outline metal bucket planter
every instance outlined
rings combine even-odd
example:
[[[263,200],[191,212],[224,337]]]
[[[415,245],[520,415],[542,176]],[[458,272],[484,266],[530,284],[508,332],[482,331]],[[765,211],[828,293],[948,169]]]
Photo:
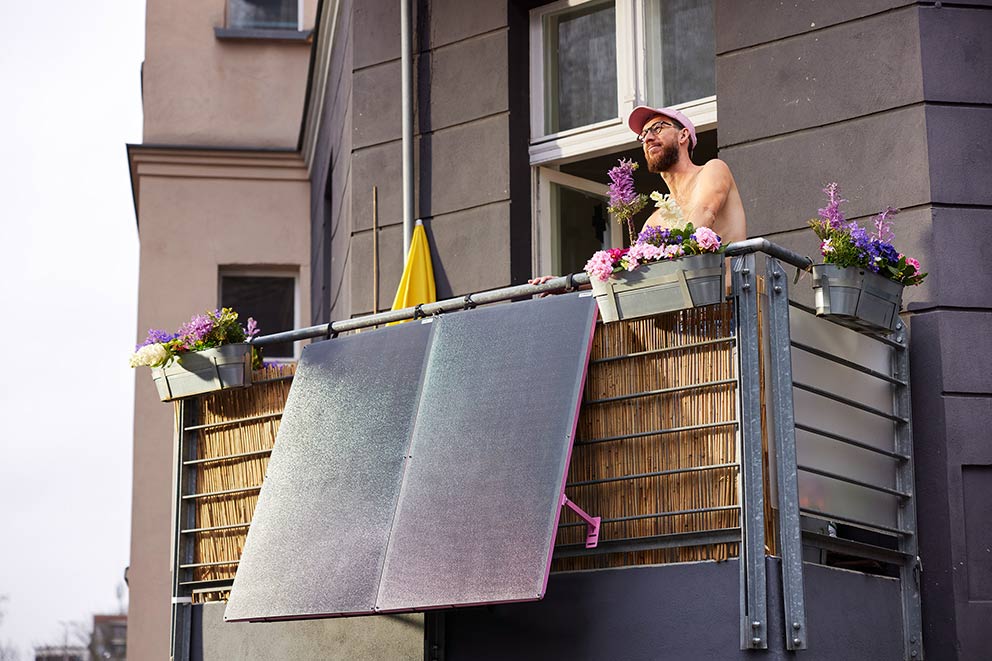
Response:
[[[152,370],[152,376],[162,402],[225,389],[251,386],[251,346],[246,343],[234,343],[215,348],[181,354],[170,365]]]
[[[719,253],[708,253],[652,263],[642,266],[633,271],[615,273],[608,281],[590,280],[603,322],[607,322],[651,316],[660,313],[719,303],[725,299],[724,270],[724,256]]]
[[[832,264],[818,264],[812,266],[816,315],[829,318],[856,331],[870,333],[887,333],[895,329],[901,307],[903,285],[867,270],[855,267],[842,267]]]

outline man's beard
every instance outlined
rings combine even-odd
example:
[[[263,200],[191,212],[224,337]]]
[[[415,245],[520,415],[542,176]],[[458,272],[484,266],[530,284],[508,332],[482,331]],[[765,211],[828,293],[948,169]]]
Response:
[[[678,162],[680,157],[680,153],[677,145],[661,145],[661,153],[652,153],[650,150],[646,155],[647,163],[649,172],[659,174],[668,170]]]

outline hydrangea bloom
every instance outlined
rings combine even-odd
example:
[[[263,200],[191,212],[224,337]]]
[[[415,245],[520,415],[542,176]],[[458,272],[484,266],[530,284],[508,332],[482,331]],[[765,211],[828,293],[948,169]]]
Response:
[[[707,227],[701,227],[696,229],[691,238],[697,242],[704,251],[712,252],[719,248],[722,239],[711,229]]]

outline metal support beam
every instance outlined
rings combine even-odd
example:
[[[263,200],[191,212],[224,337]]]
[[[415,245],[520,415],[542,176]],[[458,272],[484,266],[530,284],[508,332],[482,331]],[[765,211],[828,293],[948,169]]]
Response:
[[[187,661],[190,657],[191,613],[192,607],[189,585],[193,570],[184,566],[194,562],[193,538],[180,532],[195,527],[195,503],[183,497],[189,492],[195,490],[198,465],[186,463],[197,456],[196,442],[199,432],[188,430],[196,425],[196,400],[186,400],[179,403],[179,426],[174,443],[173,516],[171,572],[172,576],[171,651],[170,658],[174,661]]]
[[[760,394],[761,390],[760,373],[755,367],[760,363],[759,348],[757,294],[754,253],[747,253],[732,259],[732,285],[736,303],[734,313],[738,341],[739,407],[739,454],[741,466],[740,485],[743,535],[740,556],[740,601],[741,649],[767,649],[767,595],[765,557],[761,415]]]
[[[768,289],[768,345],[771,380],[771,405],[775,438],[775,448],[780,529],[780,552],[782,560],[783,599],[786,647],[789,651],[807,649],[807,627],[805,610],[796,449],[788,291],[788,278],[776,259],[769,257],[766,261],[766,282]]]
[[[897,518],[899,528],[915,533],[899,537],[898,550],[907,556],[907,561],[900,566],[900,580],[902,596],[905,657],[906,661],[923,659],[921,599],[920,590],[920,575],[921,567],[918,555],[918,541],[915,496],[900,501]],[[910,386],[910,369],[907,333],[901,320],[890,338],[899,346],[892,352],[893,374],[906,385],[894,386],[893,403],[893,412],[906,421],[895,425],[895,451],[911,458],[899,463],[896,468],[896,487],[899,491],[915,494],[914,464],[912,457],[912,426],[910,421],[912,408]]]

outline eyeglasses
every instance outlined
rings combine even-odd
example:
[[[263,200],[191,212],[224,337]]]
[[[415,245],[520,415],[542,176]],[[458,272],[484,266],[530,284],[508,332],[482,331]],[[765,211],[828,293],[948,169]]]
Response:
[[[638,136],[638,140],[641,142],[645,141],[649,133],[657,137],[665,127],[670,127],[678,129],[674,124],[664,121],[660,121],[643,130]]]

